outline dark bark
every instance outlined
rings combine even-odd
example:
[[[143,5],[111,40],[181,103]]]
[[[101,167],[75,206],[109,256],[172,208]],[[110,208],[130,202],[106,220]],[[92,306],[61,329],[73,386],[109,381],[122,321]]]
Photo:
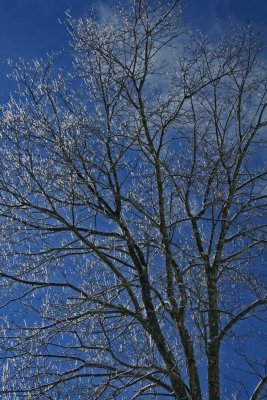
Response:
[[[209,338],[207,346],[208,368],[208,376],[209,398],[211,400],[220,400],[220,380],[219,357],[219,347],[220,349],[218,338],[219,315],[218,306],[218,296],[216,284],[216,280],[214,268],[207,267],[207,271],[208,276],[207,278],[208,292],[209,310],[208,314],[209,334]]]

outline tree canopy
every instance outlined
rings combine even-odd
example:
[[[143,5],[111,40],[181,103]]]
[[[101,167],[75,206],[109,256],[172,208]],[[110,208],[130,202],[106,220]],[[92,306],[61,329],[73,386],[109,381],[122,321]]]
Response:
[[[67,15],[75,70],[67,74],[56,67],[56,57],[11,65],[11,78],[17,82],[17,90],[8,103],[1,106],[0,127],[0,196],[1,256],[0,271],[1,301],[0,356],[2,361],[1,398],[5,400],[18,399],[155,399],[200,400],[241,399],[260,400],[266,396],[266,359],[258,346],[266,347],[266,274],[263,263],[266,226],[264,219],[266,192],[264,161],[267,80],[261,38],[249,27],[230,27],[218,43],[213,43],[208,37],[192,32],[183,25],[179,2],[133,0],[118,8],[102,23],[92,16],[76,20]]]

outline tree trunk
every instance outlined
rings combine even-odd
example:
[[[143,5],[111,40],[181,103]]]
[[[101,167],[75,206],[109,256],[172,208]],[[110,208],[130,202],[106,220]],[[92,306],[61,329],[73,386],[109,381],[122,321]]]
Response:
[[[217,292],[216,279],[215,268],[211,268],[208,272],[208,287],[209,309],[208,313],[209,333],[209,341],[207,346],[208,366],[208,378],[209,396],[209,400],[220,400],[220,394],[219,359],[219,355],[220,343],[218,339],[219,316],[218,305],[218,296]]]
[[[216,342],[214,342],[209,345],[208,354],[208,380],[209,396],[209,400],[220,400],[220,389],[219,368],[219,344]]]

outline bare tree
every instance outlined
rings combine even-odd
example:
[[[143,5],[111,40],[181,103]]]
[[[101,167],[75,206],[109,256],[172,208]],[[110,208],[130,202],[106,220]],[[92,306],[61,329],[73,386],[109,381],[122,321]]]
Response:
[[[182,27],[178,1],[160,4],[146,0],[136,0],[121,8],[100,25],[94,18],[74,20],[69,16],[69,27],[75,59],[75,73],[67,75],[55,70],[53,56],[47,61],[21,62],[13,67],[12,77],[18,83],[18,91],[1,112],[0,184],[1,240],[1,334],[2,381],[0,391],[2,399],[176,399],[180,400],[263,399],[266,394],[266,360],[255,345],[267,345],[264,330],[266,303],[266,277],[263,264],[265,179],[263,150],[266,125],[266,68],[261,61],[262,44],[249,28],[234,28],[216,45]]]

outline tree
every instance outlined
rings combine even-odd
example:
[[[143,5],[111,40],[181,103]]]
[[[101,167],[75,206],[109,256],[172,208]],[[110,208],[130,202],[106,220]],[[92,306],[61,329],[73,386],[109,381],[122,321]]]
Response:
[[[263,399],[266,394],[266,360],[253,346],[265,344],[266,277],[263,266],[265,177],[263,152],[266,123],[266,68],[261,59],[262,43],[249,27],[234,27],[216,44],[182,26],[178,1],[157,3],[146,0],[136,0],[119,9],[100,25],[93,17],[76,20],[67,16],[75,62],[75,72],[66,75],[54,66],[56,57],[30,63],[22,62],[12,66],[12,78],[18,83],[18,91],[1,110],[0,186],[1,238],[1,342],[2,373],[1,398],[6,399],[176,399],[180,400]],[[227,374],[229,362],[243,370]]]

